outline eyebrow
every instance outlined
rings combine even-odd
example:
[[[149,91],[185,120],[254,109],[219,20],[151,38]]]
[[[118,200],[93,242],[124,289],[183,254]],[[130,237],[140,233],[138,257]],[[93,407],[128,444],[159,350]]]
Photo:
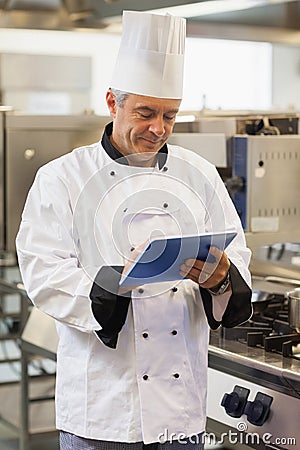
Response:
[[[156,109],[151,108],[147,106],[139,106],[135,108],[134,107],[134,111],[138,111],[153,112],[151,113],[156,112]],[[177,114],[179,110],[180,109],[173,109],[171,110],[165,111],[164,114],[173,113]]]

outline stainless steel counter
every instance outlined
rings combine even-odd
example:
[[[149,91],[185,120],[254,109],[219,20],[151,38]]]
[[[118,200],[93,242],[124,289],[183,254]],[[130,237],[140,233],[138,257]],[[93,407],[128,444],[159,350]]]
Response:
[[[290,357],[286,358],[279,354],[272,352],[267,352],[263,349],[258,347],[249,347],[245,343],[222,338],[220,330],[211,333],[209,352],[209,365],[210,367],[255,383],[256,382],[267,387],[271,387],[276,390],[300,398],[300,359]]]

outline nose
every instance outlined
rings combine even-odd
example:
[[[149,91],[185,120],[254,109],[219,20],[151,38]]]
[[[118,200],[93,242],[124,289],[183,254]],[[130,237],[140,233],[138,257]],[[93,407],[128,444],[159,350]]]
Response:
[[[164,135],[165,131],[165,126],[163,116],[156,116],[156,117],[152,119],[149,128],[149,130],[157,136],[161,137],[162,136]]]

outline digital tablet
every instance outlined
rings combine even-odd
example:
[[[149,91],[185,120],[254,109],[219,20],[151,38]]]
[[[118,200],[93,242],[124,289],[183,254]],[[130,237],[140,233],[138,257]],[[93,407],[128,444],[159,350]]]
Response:
[[[213,262],[213,256],[208,252],[211,246],[224,250],[237,234],[234,230],[225,232],[205,233],[200,235],[167,237],[162,237],[151,240],[146,244],[144,249],[139,253],[136,259],[126,273],[123,274],[120,281],[120,286],[136,286],[144,284],[154,283],[179,280],[184,278],[179,272],[181,264],[188,258],[199,259],[204,261]]]

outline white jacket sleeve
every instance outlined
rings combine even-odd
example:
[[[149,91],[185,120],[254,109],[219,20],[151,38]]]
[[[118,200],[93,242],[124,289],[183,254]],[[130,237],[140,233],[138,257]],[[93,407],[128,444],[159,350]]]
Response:
[[[34,305],[57,320],[66,323],[83,331],[92,332],[101,328],[99,324],[95,319],[92,311],[89,296],[94,279],[100,267],[92,267],[88,270],[82,268],[77,257],[72,232],[72,206],[67,186],[61,178],[52,171],[40,169],[30,190],[26,201],[18,234],[16,240],[16,246],[20,270],[24,285],[29,297]]]

